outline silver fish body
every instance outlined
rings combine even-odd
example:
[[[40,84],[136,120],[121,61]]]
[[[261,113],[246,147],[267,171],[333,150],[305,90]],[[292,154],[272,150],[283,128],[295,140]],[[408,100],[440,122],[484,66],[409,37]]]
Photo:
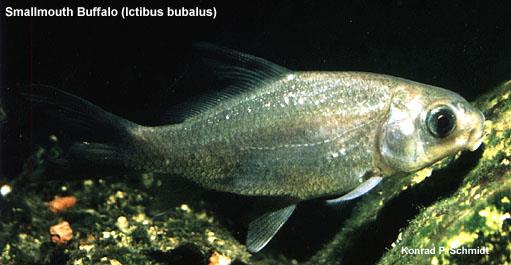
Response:
[[[207,188],[246,195],[285,196],[301,200],[341,194],[353,189],[367,178],[374,175],[387,176],[395,173],[415,171],[464,148],[482,138],[482,115],[459,96],[450,91],[386,75],[352,72],[292,72],[266,83],[258,89],[243,94],[221,103],[216,107],[189,119],[180,124],[157,128],[136,128],[138,137],[145,140],[137,148],[138,156],[132,159],[130,165],[141,169],[185,176]],[[466,113],[459,114],[470,119],[467,125],[477,136],[457,137],[454,145],[442,145],[436,154],[416,154],[438,146],[422,142],[417,143],[416,132],[428,131],[423,126],[403,117],[405,112],[418,118],[431,101],[445,101],[461,107]],[[411,137],[398,133],[405,129]],[[406,159],[413,159],[412,163],[407,164]]]
[[[233,84],[217,97],[207,98],[184,116],[182,122],[163,126],[149,127],[136,124],[114,115],[87,101],[62,91],[36,86],[21,94],[35,103],[41,104],[47,109],[53,109],[70,125],[89,132],[89,138],[72,146],[66,159],[72,164],[78,162],[100,170],[113,166],[117,169],[154,172],[185,178],[205,188],[250,196],[262,196],[285,201],[250,223],[247,238],[247,248],[254,253],[263,248],[292,214],[298,202],[314,198],[341,196],[328,202],[335,203],[353,199],[364,194],[379,183],[383,177],[396,176],[421,169],[445,157],[466,149],[474,151],[482,143],[484,116],[459,95],[444,89],[392,76],[359,72],[297,72],[289,70],[257,57],[209,45],[200,47],[211,52],[206,62],[213,66],[220,78]],[[97,135],[110,135],[106,140]]]
[[[245,195],[282,196],[296,198],[300,200],[345,193],[360,184],[365,176],[380,172],[375,157],[378,130],[388,113],[392,91],[397,81],[388,76],[365,73],[294,72],[270,81],[258,89],[243,94],[221,103],[216,107],[189,119],[180,124],[157,128],[135,128],[134,135],[141,139],[136,148],[137,157],[133,157],[128,166],[134,166],[141,169],[185,176],[205,187]]]

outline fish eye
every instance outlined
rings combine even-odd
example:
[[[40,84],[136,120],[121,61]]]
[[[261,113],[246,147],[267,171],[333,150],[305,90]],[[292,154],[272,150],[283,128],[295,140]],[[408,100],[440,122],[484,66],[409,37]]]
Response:
[[[454,129],[456,124],[456,117],[452,110],[448,107],[442,105],[430,110],[427,116],[426,120],[426,124],[428,129],[431,134],[437,138],[444,138],[450,135]]]

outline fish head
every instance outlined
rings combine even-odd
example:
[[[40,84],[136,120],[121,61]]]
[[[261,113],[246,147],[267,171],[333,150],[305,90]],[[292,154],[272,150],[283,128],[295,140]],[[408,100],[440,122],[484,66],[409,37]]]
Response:
[[[381,126],[377,149],[386,172],[412,172],[430,165],[443,158],[463,150],[475,151],[481,145],[483,138],[484,115],[477,109],[459,95],[451,91],[406,80],[396,86],[388,112]]]

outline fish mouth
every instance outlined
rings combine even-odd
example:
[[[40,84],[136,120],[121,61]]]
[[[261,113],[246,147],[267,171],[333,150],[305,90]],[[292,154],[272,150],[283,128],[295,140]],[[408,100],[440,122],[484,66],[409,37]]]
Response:
[[[483,137],[481,136],[480,138],[474,141],[470,141],[470,144],[468,146],[468,150],[473,151],[477,150],[481,145],[483,141]]]
[[[473,151],[477,150],[481,145],[483,141],[484,137],[484,126],[485,118],[483,114],[479,111],[476,111],[472,113],[471,118],[472,121],[475,126],[470,131],[466,146],[467,150]]]
[[[469,136],[469,138],[467,142],[467,149],[471,151],[474,151],[478,149],[481,145],[483,141],[484,137],[484,127],[482,126],[472,130]]]

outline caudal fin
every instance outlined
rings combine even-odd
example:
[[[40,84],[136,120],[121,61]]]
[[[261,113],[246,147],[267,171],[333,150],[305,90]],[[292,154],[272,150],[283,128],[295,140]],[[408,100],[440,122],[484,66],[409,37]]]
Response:
[[[80,135],[75,143],[71,145],[65,157],[59,159],[59,163],[69,166],[79,165],[89,167],[104,167],[111,166],[115,168],[121,167],[124,154],[128,153],[125,149],[127,148],[130,138],[130,130],[134,127],[139,125],[122,118],[114,114],[110,113],[86,100],[58,89],[43,85],[31,85],[22,89],[20,94],[31,103],[34,108],[44,112],[48,112],[49,116],[60,121],[64,127]]]
[[[85,140],[94,141],[98,138],[107,136],[110,140],[123,142],[128,137],[130,128],[137,126],[136,124],[106,111],[98,106],[84,99],[58,89],[49,86],[41,85],[30,85],[22,89],[20,93],[24,98],[31,102],[36,109],[50,113],[51,117],[58,119],[68,128],[75,129],[86,134]]]

